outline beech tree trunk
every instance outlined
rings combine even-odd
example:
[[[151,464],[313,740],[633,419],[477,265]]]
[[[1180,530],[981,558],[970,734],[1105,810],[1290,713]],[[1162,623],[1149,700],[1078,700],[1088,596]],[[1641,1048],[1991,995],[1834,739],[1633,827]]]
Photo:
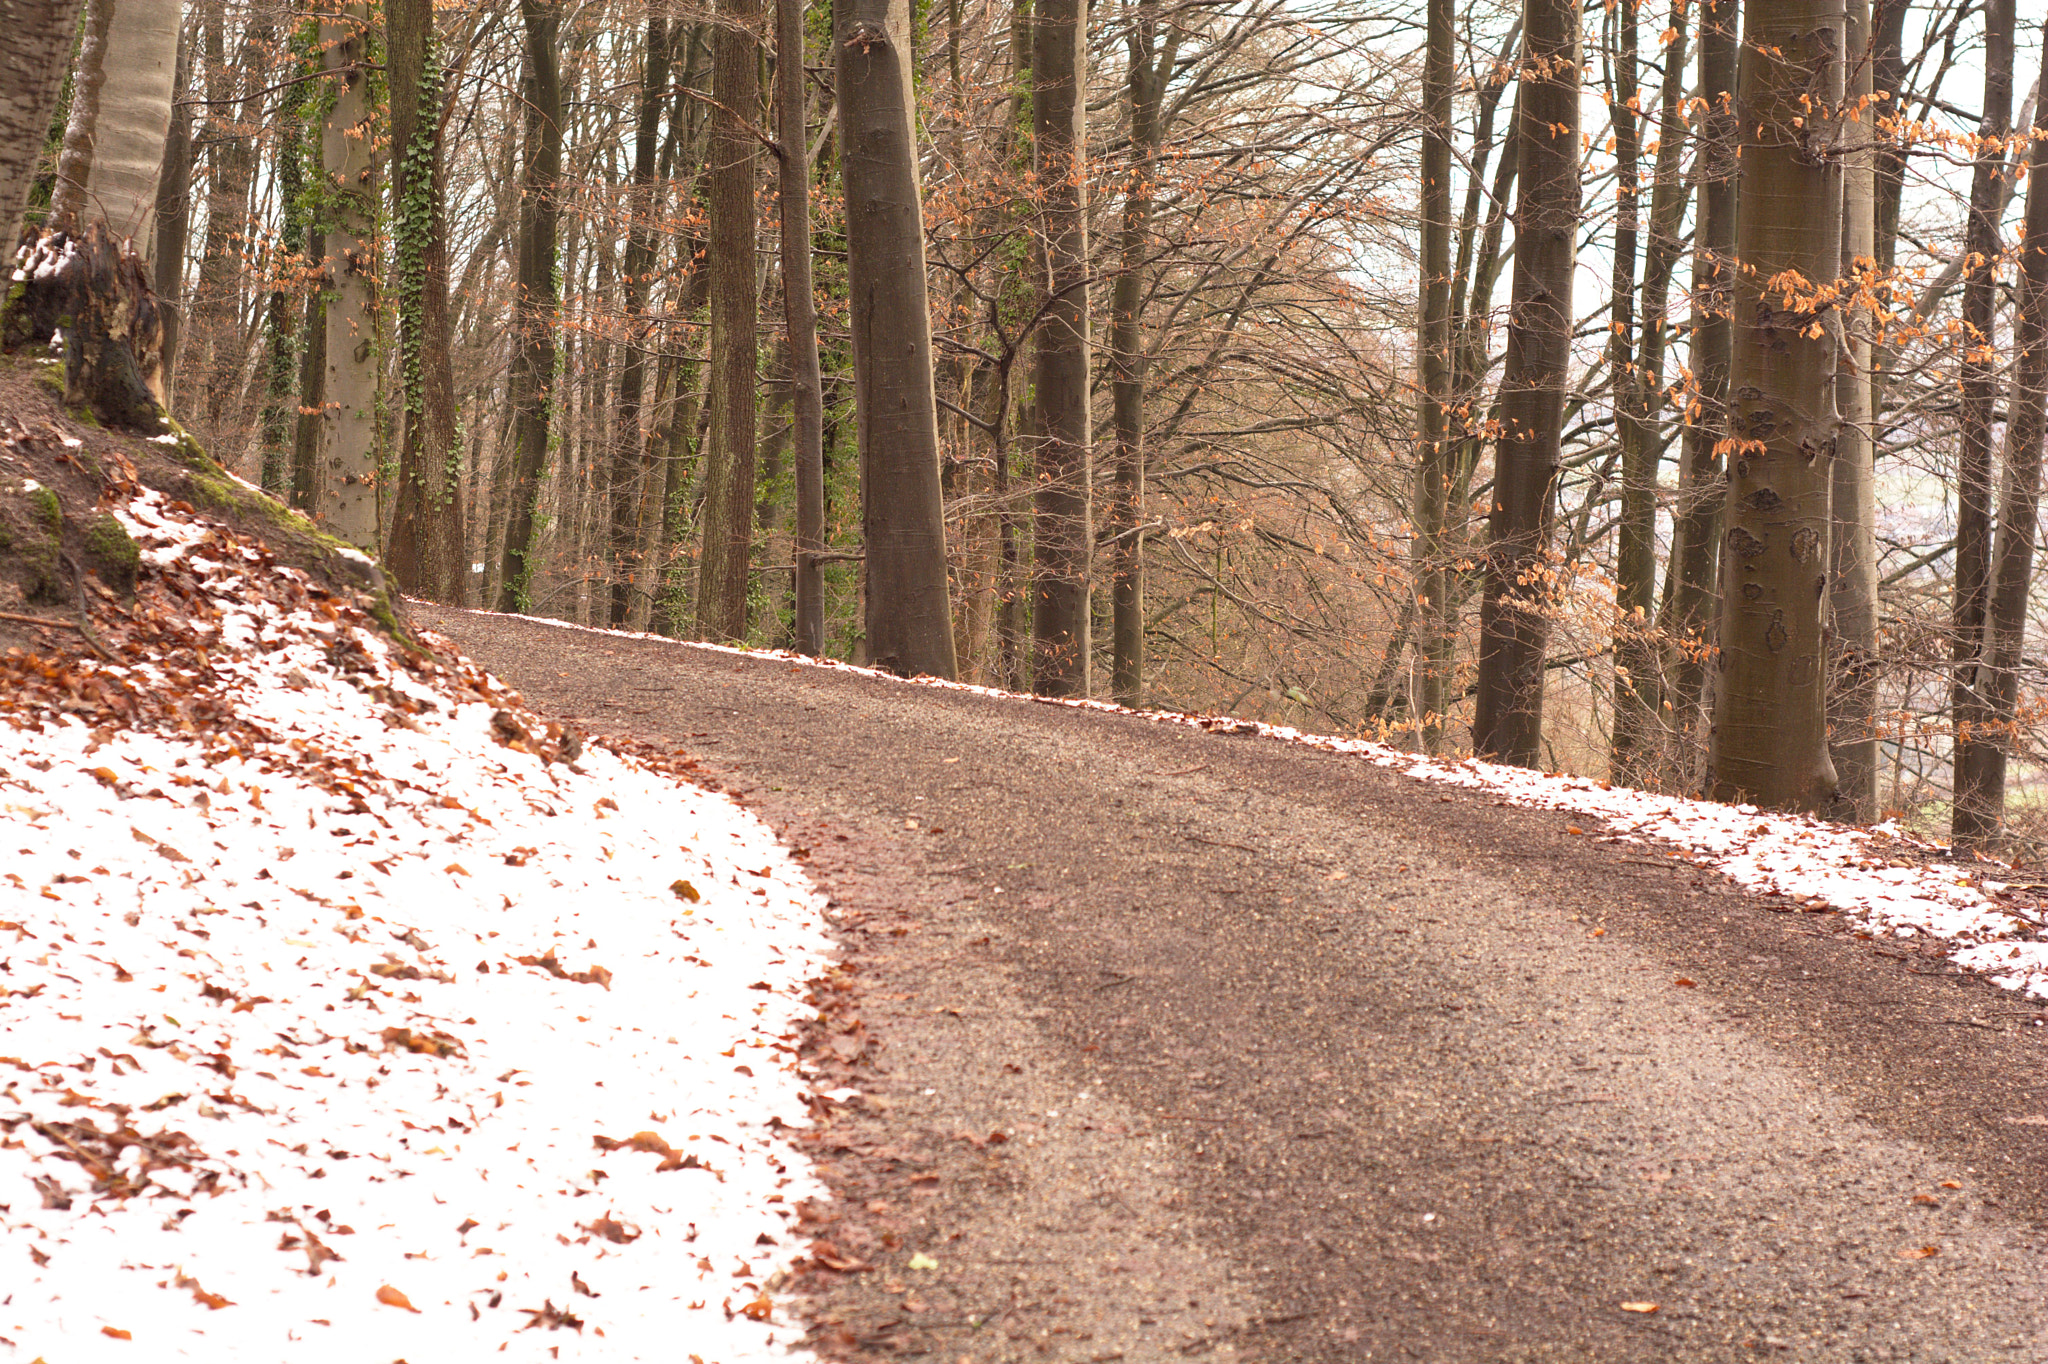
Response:
[[[0,48],[0,235],[0,250],[10,258],[22,232],[23,216],[72,52],[81,0],[0,0],[0,29],[8,38]]]
[[[793,562],[794,648],[815,658],[824,654],[823,566],[815,556],[824,550],[823,400],[817,334],[809,188],[811,169],[807,148],[806,91],[806,51],[803,0],[776,0],[776,118],[779,155],[778,205],[785,321],[790,370],[792,438],[796,500],[796,530]]]
[[[1844,344],[1836,389],[1842,425],[1833,471],[1830,599],[1831,641],[1828,699],[1830,743],[1840,799],[1856,822],[1869,822],[1876,814],[1878,745],[1876,712],[1878,596],[1875,541],[1874,320],[1867,308],[1851,306],[1843,316]],[[1843,124],[1845,142],[1841,276],[1846,280],[1869,278],[1876,268],[1875,161],[1873,128],[1867,117]],[[1876,88],[1869,0],[1847,0],[1849,17],[1847,96],[1852,105],[1872,97]]]
[[[1033,690],[1050,696],[1089,695],[1091,688],[1090,566],[1093,546],[1086,142],[1086,7],[1082,0],[1036,0],[1032,17],[1034,161],[1042,215],[1045,277],[1041,324],[1035,339],[1036,438],[1033,449],[1038,480],[1034,499]]]
[[[47,223],[52,230],[75,235],[91,220],[85,213],[87,185],[91,175],[102,93],[106,83],[109,35],[116,0],[87,0],[72,84],[72,90]]]
[[[1968,778],[1977,822],[1972,833],[1981,842],[1994,841],[2002,824],[2007,760],[2017,746],[2018,676],[2025,640],[2038,522],[2044,432],[2048,432],[2048,182],[2048,121],[2037,105],[2031,133],[2027,209],[2018,254],[2020,270],[2013,377],[2008,394],[2003,480],[1993,564],[1981,687],[1989,714],[1973,750],[1976,763]],[[2044,79],[2048,79],[2048,58],[2044,58]]]
[[[903,674],[952,678],[957,672],[946,569],[936,410],[914,116],[912,39],[909,0],[839,0],[834,9],[843,180],[846,198],[849,293],[865,542],[867,651],[875,665]]]
[[[103,219],[118,234],[131,237],[145,258],[154,246],[153,214],[166,137],[170,122],[182,13],[181,0],[116,0],[108,33],[109,62],[96,122],[91,172],[86,184],[89,215]]]
[[[513,414],[503,549],[498,590],[499,611],[525,612],[538,566],[535,521],[552,420],[558,301],[555,274],[563,134],[561,85],[558,49],[561,12],[559,0],[520,0],[525,33],[524,128],[525,156],[522,168],[518,278],[516,282],[514,347],[508,385]]]
[[[1178,47],[1179,29],[1159,39],[1157,0],[1142,0],[1127,38],[1130,117],[1130,166],[1123,209],[1120,271],[1113,286],[1110,364],[1117,481],[1109,521],[1115,538],[1112,553],[1112,694],[1117,703],[1134,708],[1143,705],[1145,661],[1144,509],[1146,482],[1144,428],[1147,349],[1142,323],[1154,208],[1153,187],[1162,135],[1162,100]]]
[[[1413,496],[1413,570],[1416,613],[1414,708],[1418,739],[1425,753],[1439,750],[1457,632],[1449,598],[1451,579],[1446,553],[1455,444],[1450,435],[1450,406],[1453,401],[1451,216],[1452,120],[1455,89],[1456,15],[1454,0],[1428,0],[1422,100],[1425,123],[1421,165],[1421,230],[1417,381],[1420,443]]]
[[[759,14],[755,0],[719,0],[720,24],[713,37],[713,110],[709,141],[710,397],[711,420],[696,607],[696,632],[701,639],[731,643],[743,641],[747,633],[749,574],[753,536],[758,352],[755,257],[757,140],[748,122],[758,105],[758,50],[753,28]]]
[[[368,61],[370,10],[367,0],[354,0],[320,17],[323,65],[332,83],[331,103],[322,130],[323,169],[328,181],[329,206],[324,273],[331,298],[326,310],[325,372],[319,491],[315,516],[332,533],[369,553],[377,548],[380,526],[377,480],[377,362],[375,206],[374,111],[369,89]]]
[[[1607,356],[1617,437],[1621,446],[1621,516],[1617,536],[1610,776],[1614,781],[1639,786],[1658,713],[1657,657],[1651,632],[1655,574],[1655,456],[1635,364],[1635,297],[1640,231],[1639,163],[1642,143],[1638,71],[1638,26],[1636,5],[1625,3],[1608,12],[1615,40],[1608,56],[1611,71],[1610,116],[1616,163],[1616,217],[1613,231]]]
[[[155,241],[152,266],[163,333],[163,376],[167,394],[175,392],[183,322],[183,273],[191,219],[191,187],[194,155],[191,111],[174,100],[158,182],[154,218]],[[181,98],[190,86],[191,43],[181,41],[173,94]]]
[[[1985,95],[1964,245],[1961,355],[1960,451],[1956,480],[1956,540],[1952,616],[1954,675],[1951,693],[1955,779],[1951,838],[1960,847],[1980,847],[1995,834],[2000,814],[1977,784],[1995,762],[1996,736],[1978,736],[1990,717],[1978,667],[1988,603],[1991,531],[1993,424],[1999,362],[1996,352],[1997,265],[2002,247],[2000,224],[2004,202],[2005,138],[2010,131],[2014,76],[2015,0],[1985,0]]]
[[[1476,754],[1526,768],[1538,765],[1553,569],[1550,558],[1565,390],[1569,384],[1573,276],[1579,204],[1580,18],[1573,0],[1524,0],[1522,87],[1515,115],[1520,173],[1511,311],[1499,400],[1501,424],[1485,572],[1473,741]]]
[[[456,399],[452,360],[453,336],[449,297],[441,58],[434,38],[432,0],[385,0],[391,113],[393,227],[397,243],[402,399],[402,432],[387,567],[406,593],[455,606],[467,604],[469,572],[465,561],[463,493],[456,456]]]
[[[1746,18],[1740,76],[1742,133],[1734,346],[1725,564],[1715,705],[1709,755],[1709,791],[1713,798],[1823,814],[1834,809],[1838,784],[1829,754],[1825,707],[1827,590],[1832,466],[1840,436],[1835,389],[1841,318],[1814,295],[1835,279],[1841,263],[1843,165],[1834,154],[1835,116],[1844,95],[1845,0],[1783,0],[1767,9],[1753,7]]]

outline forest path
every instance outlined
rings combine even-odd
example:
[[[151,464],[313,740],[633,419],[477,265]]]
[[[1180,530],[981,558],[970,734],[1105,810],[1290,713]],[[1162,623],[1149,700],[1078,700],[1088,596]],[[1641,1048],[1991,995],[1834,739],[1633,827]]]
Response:
[[[1723,1361],[2048,1361],[2048,1034],[2021,1000],[1914,953],[1899,961],[1849,937],[1835,916],[1796,915],[1639,846],[1595,843],[1560,815],[1502,806],[1306,746],[880,680],[766,659],[416,606],[411,610],[555,717],[689,751],[796,845],[840,906],[875,1062],[854,1076],[865,1093],[815,1143],[841,1219],[819,1231],[876,1272],[818,1275],[816,1346],[830,1358],[960,1361]]]

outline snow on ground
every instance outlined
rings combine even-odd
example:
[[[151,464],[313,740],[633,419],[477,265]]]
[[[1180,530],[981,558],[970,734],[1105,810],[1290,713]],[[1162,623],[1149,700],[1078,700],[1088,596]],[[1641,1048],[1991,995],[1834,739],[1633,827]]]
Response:
[[[781,1133],[807,1121],[796,1034],[828,950],[819,898],[767,829],[729,801],[545,726],[483,675],[400,654],[353,608],[145,491],[121,514],[145,550],[145,593],[181,582],[194,646],[171,660],[98,669],[140,694],[174,694],[175,725],[96,728],[44,705],[0,717],[0,1360],[103,1361],[673,1360],[720,1364],[805,1358],[773,1289],[800,1249],[796,1204],[824,1192]]]
[[[1931,850],[1891,823],[1866,829],[1727,804],[1638,791],[1587,778],[1542,773],[1470,759],[1434,759],[1367,740],[1321,735],[1245,720],[1157,711],[1135,712],[1101,701],[1036,697],[920,676],[908,684],[1140,716],[1157,722],[1248,732],[1363,758],[1423,781],[1482,790],[1515,805],[1571,812],[1606,824],[1608,837],[1667,845],[1688,861],[1756,890],[1836,909],[1865,921],[1872,933],[1944,939],[1956,964],[2024,994],[2048,1000],[2048,942],[2036,940],[2044,926],[2014,913],[1995,897],[2013,883],[1985,877],[1985,865],[1968,866],[1932,859]],[[777,651],[723,649],[900,681],[889,673]],[[590,628],[547,619],[545,623],[579,631]],[[1917,855],[1897,858],[1900,847]]]

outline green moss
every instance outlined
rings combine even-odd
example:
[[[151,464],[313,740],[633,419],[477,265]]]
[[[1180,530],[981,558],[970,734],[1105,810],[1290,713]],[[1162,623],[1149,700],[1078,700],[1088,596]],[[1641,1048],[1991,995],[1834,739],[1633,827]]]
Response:
[[[52,534],[60,532],[63,518],[61,505],[55,491],[45,486],[38,486],[30,496],[39,519]]]
[[[45,362],[36,364],[33,370],[34,381],[50,391],[61,403],[65,395],[65,379],[61,362]]]
[[[139,547],[117,518],[102,512],[87,526],[83,537],[86,550],[105,567],[132,577],[140,562]]]

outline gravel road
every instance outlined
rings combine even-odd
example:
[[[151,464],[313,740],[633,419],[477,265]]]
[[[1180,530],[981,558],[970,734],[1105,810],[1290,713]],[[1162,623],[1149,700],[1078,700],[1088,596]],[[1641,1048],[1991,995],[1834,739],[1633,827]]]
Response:
[[[2025,1003],[1915,952],[1885,956],[1834,915],[1798,913],[1566,819],[1415,783],[1358,760],[1264,739],[901,684],[775,661],[416,606],[412,611],[557,719],[686,751],[808,854],[846,927],[845,991],[868,1046],[847,1071],[864,1091],[811,1140],[838,1198],[816,1227],[854,1272],[806,1275],[815,1347],[830,1359],[994,1361],[1800,1361],[2048,1364],[2048,1030]]]

